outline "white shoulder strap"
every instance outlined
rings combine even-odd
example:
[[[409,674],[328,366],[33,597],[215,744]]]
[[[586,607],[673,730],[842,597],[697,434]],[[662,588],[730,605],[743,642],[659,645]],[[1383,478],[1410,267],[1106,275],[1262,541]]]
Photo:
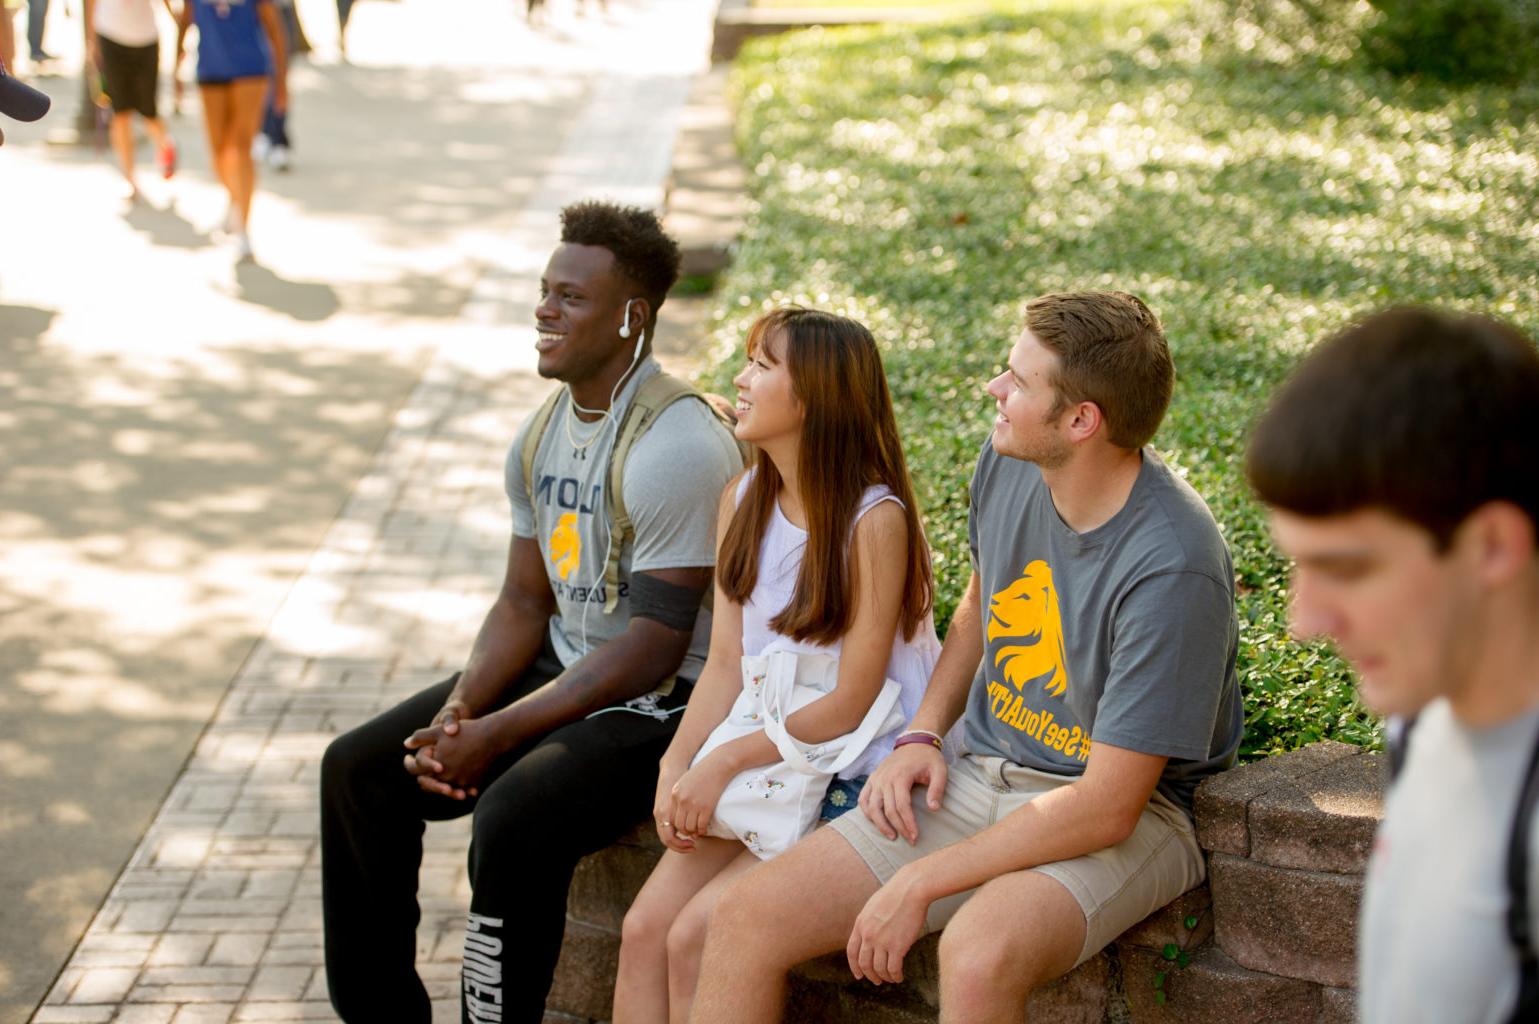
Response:
[[[901,690],[900,684],[891,679],[884,680],[882,689],[856,729],[834,740],[819,744],[804,743],[790,734],[785,723],[791,712],[799,658],[813,662],[826,661],[832,663],[832,671],[837,674],[837,661],[828,655],[801,655],[787,651],[775,651],[767,656],[769,671],[762,693],[765,712],[765,733],[772,741],[788,766],[799,773],[813,775],[833,775],[855,761],[870,745],[897,705]],[[829,743],[841,743],[842,748],[832,762],[814,764],[808,752],[826,748]],[[827,665],[808,665],[814,671],[828,671]]]

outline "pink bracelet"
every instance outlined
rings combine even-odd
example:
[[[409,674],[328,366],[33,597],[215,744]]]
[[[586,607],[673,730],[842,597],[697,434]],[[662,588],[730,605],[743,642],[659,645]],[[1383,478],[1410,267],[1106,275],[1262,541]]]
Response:
[[[938,750],[943,748],[940,740],[929,735],[921,733],[909,733],[900,736],[894,743],[894,749],[908,744],[923,744],[931,746]]]

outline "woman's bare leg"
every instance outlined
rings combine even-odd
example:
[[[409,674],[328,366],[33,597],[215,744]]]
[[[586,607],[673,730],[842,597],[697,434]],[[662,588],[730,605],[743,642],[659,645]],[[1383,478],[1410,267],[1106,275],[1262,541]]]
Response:
[[[622,939],[614,1000],[614,1024],[662,1024],[669,1019],[669,973],[667,937],[680,911],[744,850],[740,842],[700,836],[692,853],[665,852],[626,915],[622,928]]]
[[[744,849],[741,854],[713,877],[689,902],[678,915],[667,937],[668,1006],[670,1024],[687,1024],[691,1012],[710,915],[726,888],[741,875],[762,863],[756,855]]]
[[[231,199],[232,211],[234,208],[234,185],[229,176],[230,169],[224,156],[231,130],[232,98],[232,88],[230,84],[200,85],[201,103],[209,145],[210,158],[217,176]]]
[[[15,55],[14,13],[0,0],[0,61],[9,73],[14,69]]]
[[[232,102],[230,116],[230,131],[225,141],[224,156],[232,179],[231,190],[232,205],[238,214],[242,233],[248,221],[255,184],[255,166],[251,155],[252,143],[261,123],[268,84],[266,77],[240,79],[231,83]]]

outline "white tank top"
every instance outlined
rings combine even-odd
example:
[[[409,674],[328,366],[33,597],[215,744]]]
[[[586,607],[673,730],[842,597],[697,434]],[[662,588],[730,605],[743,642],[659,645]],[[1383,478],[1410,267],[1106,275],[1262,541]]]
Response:
[[[775,649],[838,656],[842,649],[842,638],[826,645],[794,640],[774,631],[768,623],[788,605],[793,593],[807,541],[807,532],[789,521],[775,502],[760,547],[757,581],[749,600],[743,604],[742,652],[746,655],[759,655],[773,642]],[[904,640],[900,629],[895,634],[885,676],[900,683],[900,703],[905,724],[914,717],[941,648],[931,614],[918,627],[912,640]],[[843,778],[856,778],[870,773],[892,750],[896,730],[875,740],[863,755],[838,775]],[[855,522],[882,501],[902,502],[884,485],[875,485],[865,490],[856,509]],[[740,504],[753,471],[748,472],[738,484],[736,499]]]
[[[95,0],[93,28],[100,35],[121,46],[145,46],[158,41],[159,32],[150,0]]]

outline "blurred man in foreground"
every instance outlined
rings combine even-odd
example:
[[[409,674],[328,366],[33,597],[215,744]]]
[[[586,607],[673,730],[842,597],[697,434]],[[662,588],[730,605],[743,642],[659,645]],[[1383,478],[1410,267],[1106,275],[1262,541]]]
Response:
[[[1403,308],[1373,316],[1317,347],[1276,397],[1254,432],[1247,464],[1252,485],[1271,508],[1275,541],[1295,563],[1292,587],[1294,630],[1331,637],[1357,671],[1361,695],[1374,710],[1394,716],[1392,755],[1400,763],[1370,861],[1359,935],[1360,1011],[1367,1024],[1533,1020],[1539,1011],[1539,969],[1533,957],[1531,892],[1536,882],[1531,813],[1539,735],[1539,569],[1535,539],[1539,510],[1539,359],[1532,342],[1505,324],[1477,316]]]

